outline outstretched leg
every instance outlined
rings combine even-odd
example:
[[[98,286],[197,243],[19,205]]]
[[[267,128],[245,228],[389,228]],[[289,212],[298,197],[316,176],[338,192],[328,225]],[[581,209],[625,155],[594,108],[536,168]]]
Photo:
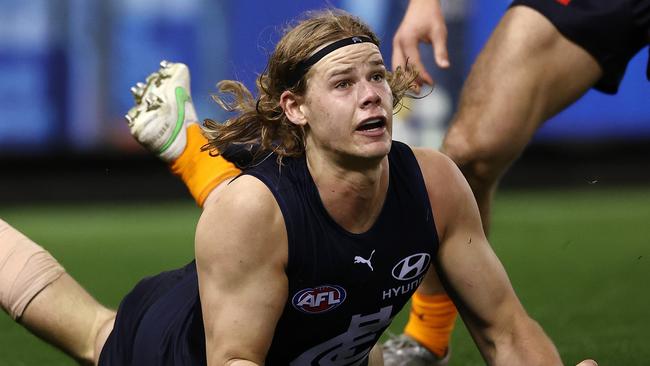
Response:
[[[96,364],[102,347],[112,328],[115,316],[115,312],[104,307],[93,298],[73,279],[65,271],[49,253],[5,222],[0,219],[0,306],[15,320],[40,338],[57,347],[81,363],[89,365]]]
[[[113,327],[116,313],[100,304],[81,287],[59,264],[49,253],[5,222],[0,219],[0,306],[18,322],[39,337],[62,350],[83,364],[97,364],[101,350]],[[162,62],[161,69],[148,77],[146,83],[141,83],[132,89],[137,104],[128,113],[127,118],[132,134],[145,147],[170,164],[171,170],[183,180],[199,205],[209,204],[209,197],[217,192],[220,184],[239,173],[238,169],[221,157],[213,157],[199,150],[207,141],[201,132],[191,100],[189,86],[189,72],[185,65]]]
[[[167,163],[174,174],[180,177],[189,189],[190,193],[199,206],[203,207],[208,197],[217,186],[240,173],[240,170],[221,156],[212,156],[206,151],[201,151],[201,147],[208,142],[202,133],[191,97],[190,86],[190,74],[187,66],[181,63],[174,63],[163,61],[159,70],[148,76],[145,83],[139,83],[131,89],[135,100],[135,105],[126,116],[132,135],[141,145]]]
[[[601,68],[595,59],[582,48],[563,37],[548,19],[533,9],[523,6],[515,6],[506,13],[478,57],[464,85],[457,113],[443,142],[442,150],[455,161],[463,172],[473,190],[481,213],[484,229],[487,234],[490,223],[490,211],[493,195],[502,174],[521,153],[542,123],[574,102],[596,83],[602,74]]]

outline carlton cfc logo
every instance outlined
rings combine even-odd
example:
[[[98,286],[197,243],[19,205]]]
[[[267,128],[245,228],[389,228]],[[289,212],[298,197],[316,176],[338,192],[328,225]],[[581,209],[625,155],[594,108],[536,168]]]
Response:
[[[295,294],[292,299],[292,303],[295,308],[303,313],[314,314],[326,312],[335,308],[344,302],[346,296],[346,292],[342,287],[334,285],[324,285],[319,287],[303,289]]]

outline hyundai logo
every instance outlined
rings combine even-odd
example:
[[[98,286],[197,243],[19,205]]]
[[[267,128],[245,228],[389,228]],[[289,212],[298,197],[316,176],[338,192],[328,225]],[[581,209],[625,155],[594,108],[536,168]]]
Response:
[[[428,268],[430,261],[430,255],[426,253],[417,253],[403,259],[394,266],[392,272],[392,276],[397,279],[405,281],[413,279],[419,276],[425,272]]]

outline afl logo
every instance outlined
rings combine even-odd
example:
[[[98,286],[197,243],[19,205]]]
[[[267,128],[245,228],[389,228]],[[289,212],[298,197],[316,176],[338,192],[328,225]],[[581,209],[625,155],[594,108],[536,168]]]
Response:
[[[418,253],[405,258],[399,262],[393,268],[392,273],[393,277],[399,280],[404,280],[404,281],[413,279],[419,276],[424,273],[427,269],[429,265],[430,259],[430,255],[426,253]]]
[[[343,303],[346,297],[346,292],[342,287],[334,285],[324,285],[319,287],[303,289],[295,294],[292,299],[292,305],[298,310],[304,313],[311,314],[323,313],[333,309]]]

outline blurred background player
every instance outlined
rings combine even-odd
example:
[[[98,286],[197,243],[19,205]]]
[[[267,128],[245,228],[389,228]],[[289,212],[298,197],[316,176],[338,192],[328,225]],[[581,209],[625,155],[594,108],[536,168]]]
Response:
[[[615,94],[631,58],[650,43],[650,2],[643,0],[612,2],[593,0],[517,0],[512,3],[477,59],[464,86],[457,112],[441,147],[459,166],[470,183],[479,204],[484,227],[488,233],[492,198],[501,175],[519,155],[542,123],[573,103],[592,87],[609,94]],[[423,71],[418,48],[412,45],[418,42],[432,42],[437,49],[446,45],[429,35],[441,29],[439,17],[431,15],[439,12],[439,0],[411,0],[409,8],[395,37],[394,65],[404,65],[407,59],[413,59],[417,68]],[[430,84],[431,78],[422,78],[419,82]]]
[[[442,150],[456,162],[469,182],[478,203],[485,232],[489,232],[491,218],[490,211],[495,190],[503,173],[521,153],[543,122],[568,107],[592,87],[609,94],[616,94],[629,60],[650,42],[650,1],[640,0],[611,2],[596,0],[515,0],[505,14],[477,59],[463,87],[457,112],[443,141]],[[422,64],[418,44],[422,42],[433,44],[437,66],[447,67],[446,34],[438,0],[411,0],[407,11],[394,39],[393,67],[402,66],[411,61],[422,74],[419,83],[433,85],[433,81]],[[423,351],[421,345],[430,350],[436,350],[436,344],[431,344],[427,337],[432,328],[412,311],[404,336],[390,342],[387,347],[390,352],[401,355],[412,354],[414,362]],[[647,77],[650,78],[650,63]],[[420,301],[414,298],[416,306]]]

